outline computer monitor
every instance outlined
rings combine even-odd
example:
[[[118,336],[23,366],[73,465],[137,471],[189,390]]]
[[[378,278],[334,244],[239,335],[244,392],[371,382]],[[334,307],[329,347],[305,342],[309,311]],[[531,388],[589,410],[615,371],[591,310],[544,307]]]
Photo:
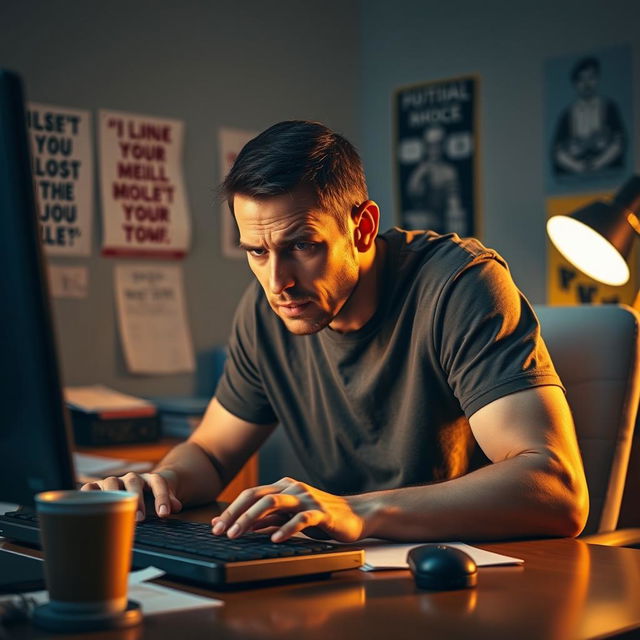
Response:
[[[22,84],[17,73],[0,69],[0,395],[0,501],[32,506],[35,493],[46,490],[74,488],[74,471],[71,453],[71,432],[61,389],[51,314],[37,219]]]

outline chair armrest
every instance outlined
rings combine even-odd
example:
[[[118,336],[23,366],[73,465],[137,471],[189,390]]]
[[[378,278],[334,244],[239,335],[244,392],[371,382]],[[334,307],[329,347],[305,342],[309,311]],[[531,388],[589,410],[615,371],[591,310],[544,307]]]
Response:
[[[581,540],[590,544],[597,544],[611,546],[623,547],[640,546],[640,528],[626,528],[608,532],[592,534],[580,537]]]

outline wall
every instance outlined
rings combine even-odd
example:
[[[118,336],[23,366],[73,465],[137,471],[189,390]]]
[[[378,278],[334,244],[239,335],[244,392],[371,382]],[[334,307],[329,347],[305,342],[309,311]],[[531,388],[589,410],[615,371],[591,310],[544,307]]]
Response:
[[[358,8],[355,2],[327,0],[317,12],[312,4],[292,0],[227,2],[152,0],[89,2],[78,0],[23,0],[0,3],[0,65],[23,73],[29,100],[93,110],[104,108],[185,119],[187,125],[185,175],[193,222],[193,249],[184,262],[184,277],[192,332],[197,351],[226,342],[234,307],[251,275],[244,262],[222,257],[219,240],[219,212],[213,196],[218,178],[216,131],[224,125],[260,131],[276,121],[292,118],[320,120],[358,142],[356,82],[358,77]],[[54,306],[65,384],[104,383],[135,394],[189,394],[195,389],[194,376],[132,377],[126,371],[116,330],[112,283],[114,260],[99,257],[99,204],[96,190],[95,236],[93,254],[89,259],[56,259],[56,264],[87,264],[90,275],[90,295],[86,301],[56,300]]]
[[[540,303],[546,300],[545,268],[546,248],[543,182],[543,63],[546,58],[581,52],[616,44],[637,42],[640,19],[640,3],[626,0],[608,0],[512,2],[492,0],[481,2],[454,0],[447,2],[361,0],[362,54],[361,130],[364,143],[362,148],[371,196],[381,204],[384,214],[384,226],[395,224],[391,150],[392,138],[391,96],[398,86],[469,74],[479,74],[481,82],[480,127],[481,202],[483,213],[483,241],[503,254],[510,264],[515,280],[533,302]],[[637,85],[634,92],[634,105],[640,105]],[[638,70],[638,50],[636,46],[634,65]]]
[[[234,306],[251,275],[245,264],[221,257],[214,192],[218,174],[216,140],[218,127],[231,126],[259,130],[283,118],[317,118],[343,133],[361,147],[371,194],[383,206],[383,228],[394,224],[391,150],[391,95],[397,86],[470,73],[481,76],[481,202],[484,213],[484,241],[506,255],[518,284],[535,303],[545,301],[545,252],[542,158],[542,63],[548,57],[636,40],[640,4],[623,0],[568,2],[500,2],[387,0],[326,0],[320,5],[295,0],[226,2],[153,0],[94,2],[75,0],[25,0],[0,3],[0,64],[23,73],[31,100],[88,109],[108,108],[185,119],[187,124],[185,173],[193,220],[193,250],[184,262],[185,284],[194,342],[198,351],[226,341]],[[55,260],[60,264],[88,264],[92,284],[88,301],[56,300],[55,310],[65,381],[69,384],[105,383],[138,394],[187,394],[195,388],[194,376],[131,377],[125,369],[116,332],[112,288],[113,260],[99,258],[99,209],[93,255],[87,260]],[[279,442],[269,441],[273,451],[262,479],[293,472]]]

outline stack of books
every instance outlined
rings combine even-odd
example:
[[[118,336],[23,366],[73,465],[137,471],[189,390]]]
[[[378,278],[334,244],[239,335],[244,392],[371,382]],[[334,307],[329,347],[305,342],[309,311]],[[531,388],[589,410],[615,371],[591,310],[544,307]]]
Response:
[[[156,441],[160,435],[160,427],[157,408],[152,402],[123,393],[102,385],[66,387],[64,391],[66,404],[70,411],[76,445],[97,446],[149,442]]]
[[[159,412],[162,434],[170,437],[187,438],[200,423],[211,398],[195,396],[174,396],[172,397],[155,397],[151,399]]]

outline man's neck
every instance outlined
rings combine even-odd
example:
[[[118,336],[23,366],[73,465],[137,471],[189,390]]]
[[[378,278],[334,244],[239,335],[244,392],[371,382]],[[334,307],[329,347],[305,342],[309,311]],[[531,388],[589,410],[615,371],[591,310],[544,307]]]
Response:
[[[361,261],[359,279],[350,296],[334,320],[329,324],[329,328],[340,333],[346,333],[360,330],[373,316],[378,306],[382,279],[381,275],[385,260],[387,248],[385,239],[377,237],[374,245],[365,259]]]

